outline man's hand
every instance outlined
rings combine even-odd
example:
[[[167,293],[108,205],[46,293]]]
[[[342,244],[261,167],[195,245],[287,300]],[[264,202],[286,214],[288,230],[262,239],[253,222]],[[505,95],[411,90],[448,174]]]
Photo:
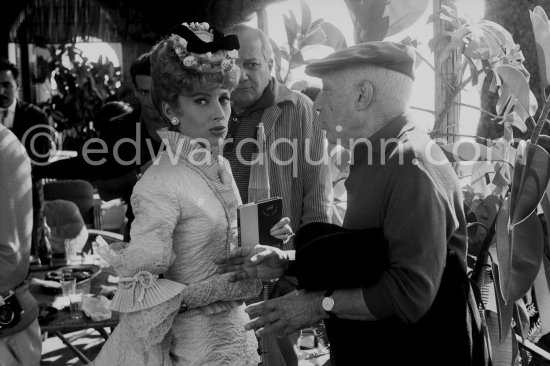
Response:
[[[284,217],[270,229],[270,234],[271,236],[283,241],[286,244],[294,234],[292,229],[289,224],[291,220],[287,217]]]
[[[281,297],[251,305],[245,310],[253,320],[245,325],[245,329],[249,330],[254,329],[258,336],[269,335],[288,335],[299,330],[313,325],[328,316],[321,306],[321,303],[324,296],[323,292],[314,292],[301,290],[293,292]]]
[[[288,266],[289,259],[287,253],[277,248],[269,246],[257,245],[253,248],[238,248],[232,251],[226,256],[222,256],[215,258],[214,262],[218,265],[218,273],[234,272],[233,276],[229,277],[229,282],[235,282],[240,280],[253,279],[262,279],[266,280],[279,278],[285,273]]]

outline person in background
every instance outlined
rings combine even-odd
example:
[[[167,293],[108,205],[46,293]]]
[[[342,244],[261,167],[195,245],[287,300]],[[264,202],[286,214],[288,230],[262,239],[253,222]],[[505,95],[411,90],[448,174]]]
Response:
[[[100,134],[99,138],[105,142],[106,149],[97,143],[90,144],[88,149],[103,149],[102,152],[93,151],[88,155],[59,161],[38,167],[35,173],[39,178],[73,179],[83,179],[93,182],[98,188],[101,198],[107,200],[121,197],[128,205],[126,213],[127,222],[125,234],[125,239],[129,240],[129,233],[134,216],[130,201],[132,190],[138,179],[153,162],[163,148],[160,138],[156,131],[165,126],[160,115],[153,106],[151,98],[151,88],[152,84],[149,54],[145,53],[139,56],[131,66],[130,71],[135,89],[135,95],[139,104],[139,108],[133,109],[127,104],[123,102],[107,102],[98,113],[94,122]]]
[[[0,124],[0,321],[0,364],[14,366],[39,366],[41,354],[41,340],[40,329],[37,318],[38,314],[38,307],[35,300],[28,290],[28,285],[24,283],[28,271],[30,258],[32,223],[29,219],[32,211],[31,174],[31,166],[16,136],[4,126]],[[12,315],[15,316],[11,322]]]
[[[272,46],[268,38],[261,30],[238,24],[229,28],[228,32],[238,35],[240,46],[238,63],[241,69],[241,78],[237,87],[231,94],[233,103],[227,139],[224,149],[224,155],[229,161],[243,202],[248,202],[248,189],[252,154],[256,152],[254,143],[244,143],[245,139],[254,138],[255,127],[261,122],[264,124],[269,154],[269,176],[271,196],[280,196],[283,200],[283,216],[290,217],[290,226],[295,230],[309,222],[331,222],[332,186],[328,165],[323,162],[316,164],[309,162],[322,160],[324,147],[322,131],[316,122],[317,114],[312,106],[312,102],[304,95],[290,89],[270,76],[274,65]],[[288,338],[274,338],[266,339],[267,349],[264,358],[268,358],[267,364],[278,364],[297,365],[297,355],[288,352],[296,344],[299,332]],[[295,278],[287,276],[280,279],[274,287],[270,285],[265,288],[269,297],[286,294],[294,289],[296,284]],[[292,239],[281,247],[289,250],[294,249]]]
[[[32,172],[33,230],[31,253],[35,253],[39,246],[44,244],[43,195],[42,181],[34,173],[37,166],[48,161],[51,148],[51,140],[48,136],[52,135],[53,128],[49,126],[46,114],[36,105],[22,101],[18,98],[19,88],[18,81],[19,71],[15,65],[5,59],[0,58],[0,124],[12,131],[25,148],[31,160]]]

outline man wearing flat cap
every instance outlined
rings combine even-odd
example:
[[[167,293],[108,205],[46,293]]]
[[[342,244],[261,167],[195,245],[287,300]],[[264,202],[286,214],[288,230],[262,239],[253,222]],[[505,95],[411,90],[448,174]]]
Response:
[[[323,87],[313,106],[319,111],[320,126],[326,130],[329,143],[340,143],[351,151],[350,172],[345,184],[349,201],[342,228],[362,234],[359,245],[369,246],[373,253],[385,253],[380,258],[349,256],[349,266],[383,264],[378,277],[360,279],[350,278],[348,285],[316,291],[302,289],[280,298],[249,306],[247,310],[252,320],[246,327],[262,334],[282,334],[306,327],[324,318],[332,348],[331,330],[338,328],[353,334],[346,345],[339,344],[337,350],[332,349],[333,364],[348,365],[384,360],[385,365],[421,364],[426,365],[474,365],[472,332],[467,329],[473,318],[477,318],[477,311],[468,307],[470,289],[466,275],[466,227],[461,190],[456,174],[439,147],[433,143],[425,132],[418,130],[407,112],[414,79],[415,51],[408,46],[390,42],[369,42],[346,48],[308,66],[305,73],[322,78]],[[298,248],[297,264],[290,260],[288,253],[259,246],[250,251],[236,250],[220,268],[231,271],[242,265],[243,269],[233,279],[268,276],[277,277],[290,268],[300,265]],[[333,240],[331,250],[335,252],[345,247],[344,241]],[[321,251],[331,247],[325,245],[330,236],[325,236],[316,249]],[[324,271],[345,271],[345,265],[336,264]]]

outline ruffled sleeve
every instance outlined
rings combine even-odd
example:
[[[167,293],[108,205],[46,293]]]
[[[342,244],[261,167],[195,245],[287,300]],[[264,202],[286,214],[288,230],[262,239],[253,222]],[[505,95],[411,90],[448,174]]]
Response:
[[[181,283],[158,277],[168,269],[175,257],[172,247],[172,238],[175,227],[180,214],[180,208],[177,196],[174,191],[175,184],[171,184],[171,177],[157,174],[163,170],[153,169],[146,173],[135,187],[131,200],[135,218],[132,224],[130,244],[118,243],[99,249],[101,256],[111,265],[120,277],[117,291],[111,303],[111,308],[116,311],[126,313],[148,309],[165,302],[180,294],[186,286]]]

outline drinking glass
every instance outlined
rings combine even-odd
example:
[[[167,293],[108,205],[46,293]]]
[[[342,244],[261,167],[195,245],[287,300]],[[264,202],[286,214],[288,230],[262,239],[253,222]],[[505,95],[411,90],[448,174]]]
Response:
[[[66,255],[66,259],[68,264],[74,264],[79,263],[81,262],[81,258],[77,253],[76,240],[70,239],[64,239],[64,246]]]
[[[76,278],[69,279],[65,279],[60,281],[61,286],[62,290],[63,296],[68,297],[70,305],[70,314],[73,319],[78,319],[82,318],[82,299],[83,291],[76,288]]]

